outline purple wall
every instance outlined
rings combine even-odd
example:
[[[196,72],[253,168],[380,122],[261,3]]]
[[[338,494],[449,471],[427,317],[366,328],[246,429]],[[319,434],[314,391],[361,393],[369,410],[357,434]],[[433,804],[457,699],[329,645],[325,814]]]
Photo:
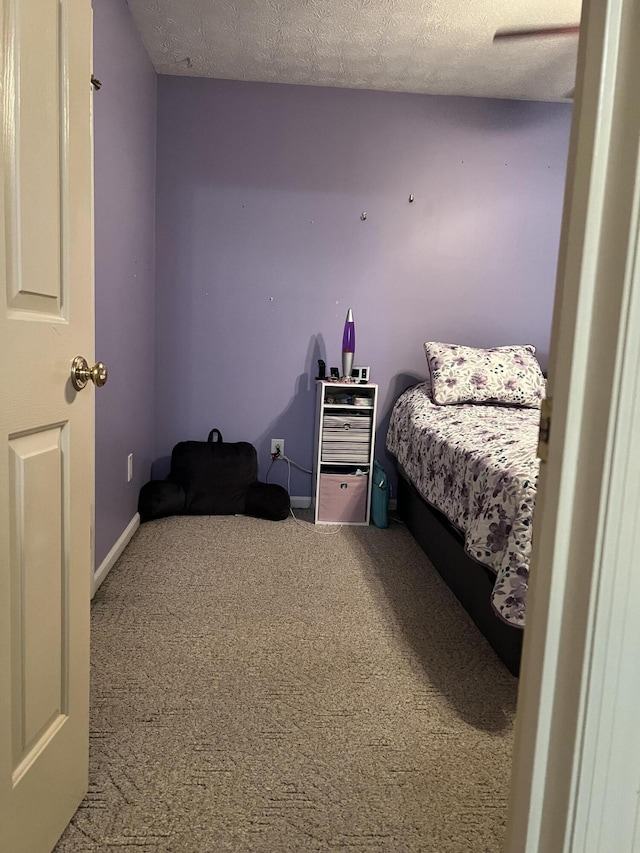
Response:
[[[426,376],[422,342],[429,339],[483,346],[534,342],[544,366],[547,358],[571,112],[569,105],[438,97],[168,77],[159,77],[158,134],[156,328],[156,394],[154,457],[166,457],[177,440],[205,438],[210,427],[220,427],[226,440],[249,440],[257,446],[263,479],[266,472],[270,437],[285,438],[287,455],[309,468],[312,461],[316,359],[339,366],[342,330],[348,306],[353,308],[356,325],[356,364],[371,365],[372,379],[380,385],[379,458],[391,405],[404,387]],[[310,495],[310,476],[293,472],[291,494]],[[285,483],[286,466],[278,462],[269,479]],[[156,476],[166,473],[162,461],[154,466]]]
[[[97,569],[137,511],[139,487],[149,478],[152,442],[153,392],[153,328],[155,211],[156,75],[136,30],[126,0],[94,0],[94,72],[104,85],[94,96],[95,172],[95,257],[96,357],[106,363],[110,374],[107,384],[96,393],[96,502],[95,565]],[[127,454],[134,452],[134,479],[127,484]]]

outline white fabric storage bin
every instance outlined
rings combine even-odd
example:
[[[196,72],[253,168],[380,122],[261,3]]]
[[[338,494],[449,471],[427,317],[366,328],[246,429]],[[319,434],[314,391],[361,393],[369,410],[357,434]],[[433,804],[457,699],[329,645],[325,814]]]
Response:
[[[328,429],[342,431],[370,431],[372,422],[371,414],[367,413],[359,414],[342,413],[338,414],[325,414],[323,428]]]
[[[322,462],[328,463],[333,462],[351,462],[355,464],[367,464],[369,460],[370,448],[370,443],[360,444],[348,444],[330,441],[323,441],[322,445],[321,454]]]
[[[325,415],[321,439],[321,462],[332,462],[349,461],[357,464],[367,464],[369,461],[372,431],[372,423],[370,415],[348,414],[341,413],[337,414]]]
[[[341,523],[364,523],[366,519],[368,484],[368,475],[336,474],[320,474],[319,481],[318,506],[318,521]]]

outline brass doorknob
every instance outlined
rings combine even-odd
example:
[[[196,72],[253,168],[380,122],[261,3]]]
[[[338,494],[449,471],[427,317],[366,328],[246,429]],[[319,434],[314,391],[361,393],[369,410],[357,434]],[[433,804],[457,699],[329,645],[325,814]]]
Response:
[[[102,362],[98,362],[90,368],[86,360],[82,356],[78,356],[73,359],[71,369],[71,381],[74,388],[78,391],[82,390],[87,384],[91,380],[96,387],[101,387],[106,383],[108,376],[107,368]]]

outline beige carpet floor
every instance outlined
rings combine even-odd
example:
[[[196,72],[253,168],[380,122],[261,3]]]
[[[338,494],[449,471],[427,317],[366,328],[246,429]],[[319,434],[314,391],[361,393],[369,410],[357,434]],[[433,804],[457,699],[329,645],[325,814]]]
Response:
[[[141,852],[212,853],[351,850],[396,853],[498,853],[504,833],[517,683],[495,656],[404,527],[343,529],[334,536],[292,519],[278,523],[240,517],[184,518],[157,521],[142,526],[96,595],[92,609],[91,759],[89,793],[56,848],[57,853],[131,849]]]

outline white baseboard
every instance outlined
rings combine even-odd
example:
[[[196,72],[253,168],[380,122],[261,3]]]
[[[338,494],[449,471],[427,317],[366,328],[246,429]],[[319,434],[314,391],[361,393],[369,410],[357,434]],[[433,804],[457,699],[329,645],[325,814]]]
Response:
[[[92,593],[92,598],[108,574],[115,564],[136,531],[140,525],[140,514],[136,513],[94,574],[93,578]]]
[[[290,499],[291,507],[295,509],[296,508],[306,509],[311,508],[312,504],[312,500],[311,496],[291,496]]]
[[[309,496],[291,496],[290,500],[292,508],[302,508],[307,509],[312,507],[312,498]],[[397,499],[389,499],[388,509],[394,511],[397,507]]]

